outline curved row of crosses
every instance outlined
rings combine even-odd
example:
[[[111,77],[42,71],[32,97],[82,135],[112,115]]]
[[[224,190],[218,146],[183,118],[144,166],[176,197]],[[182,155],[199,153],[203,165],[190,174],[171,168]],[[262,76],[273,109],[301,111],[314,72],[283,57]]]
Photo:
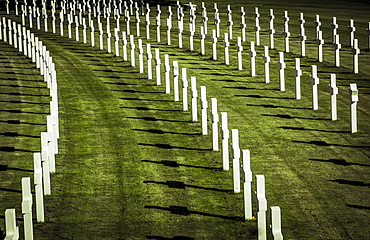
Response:
[[[0,39],[17,49],[32,61],[43,77],[47,87],[50,91],[50,113],[47,117],[47,132],[41,132],[41,151],[33,153],[34,178],[33,180],[36,203],[36,217],[38,222],[44,222],[44,196],[51,194],[50,174],[55,172],[55,156],[58,152],[59,127],[58,108],[57,80],[55,67],[49,52],[43,42],[24,26],[2,16],[2,23],[11,26],[19,31],[0,31]],[[22,196],[21,209],[24,221],[24,239],[33,239],[33,224],[32,213],[33,197],[31,193],[32,190],[30,177],[24,177],[21,179],[22,189]],[[16,223],[16,214],[15,209],[5,209],[5,224],[6,234],[5,239],[14,240],[19,238],[19,229]]]
[[[141,37],[141,17],[145,16],[146,39],[150,39],[150,14],[151,10],[149,4],[129,2],[115,1],[83,1],[81,5],[74,2],[61,1],[58,21],[56,15],[57,11],[56,1],[51,1],[51,19],[52,32],[56,34],[59,23],[61,37],[65,35],[65,28],[64,19],[67,18],[67,36],[72,39],[72,24],[74,24],[76,41],[80,41],[80,26],[82,26],[83,43],[87,43],[87,28],[90,27],[90,46],[95,47],[95,36],[94,19],[97,23],[99,48],[103,50],[105,45],[108,52],[112,52],[110,18],[113,13],[117,24],[114,30],[114,52],[117,57],[122,53],[123,60],[127,61],[130,55],[131,66],[135,67],[138,61],[140,73],[144,73],[144,51],[142,38],[135,40],[135,36],[131,32],[130,20],[131,16],[135,16],[136,30],[136,37]],[[244,175],[245,219],[252,219],[252,194],[251,190],[252,174],[250,167],[250,150],[241,150],[239,143],[238,129],[231,129],[232,164],[234,185],[234,192],[240,192],[240,166]],[[213,150],[219,151],[219,127],[221,134],[223,170],[229,170],[229,132],[226,112],[221,112],[221,124],[217,108],[217,98],[211,98],[211,111]],[[265,180],[263,175],[256,175],[257,188],[256,197],[256,202],[259,239],[266,239],[266,221],[267,201],[265,197],[264,184]],[[164,54],[164,71],[166,94],[171,93],[171,86],[173,86],[174,101],[180,101],[179,81],[180,74],[178,61],[173,61],[172,70],[173,74],[172,81],[170,76],[171,68],[169,54]],[[250,43],[250,76],[256,76],[255,61],[256,55],[255,46],[260,46],[260,31],[258,7],[254,11],[255,20],[255,41]],[[263,58],[265,65],[265,83],[270,82],[269,69],[270,57],[268,52],[269,48],[274,50],[274,21],[275,17],[272,10],[269,11],[270,26],[268,30],[270,42],[270,47],[265,46]],[[35,19],[38,30],[40,28],[40,9],[35,5],[28,7],[22,4],[21,22],[24,27],[27,21],[31,29]],[[244,8],[241,8],[241,36],[236,38],[236,46],[238,62],[238,70],[242,70],[242,54],[243,48],[242,43],[246,41],[246,28]],[[217,39],[220,35],[220,19],[217,4],[214,4],[214,25],[215,29],[211,31],[212,53],[212,59],[217,61]],[[208,132],[207,120],[208,106],[205,86],[201,86],[200,91],[202,134],[207,136]],[[196,18],[196,6],[190,3],[186,5],[189,11],[189,23],[188,27],[189,41],[189,49],[193,52]],[[272,219],[271,230],[272,239],[282,239],[280,220],[280,208],[274,205],[271,209]],[[357,132],[356,107],[358,99],[358,92],[355,84],[351,84],[350,88],[351,108],[351,132]],[[199,32],[200,44],[200,54],[205,55],[205,39],[208,32],[208,19],[205,4],[202,3],[202,25]],[[227,13],[229,32],[224,34],[224,60],[226,65],[230,65],[229,56],[229,50],[233,24],[230,6],[228,6]],[[198,89],[196,83],[196,77],[190,77],[191,85],[191,108],[193,121],[198,121]],[[357,41],[354,37],[355,28],[352,19],[349,27],[353,57],[353,72],[358,74],[358,56],[360,52]],[[184,8],[177,2],[177,15],[178,47],[183,49],[184,13]],[[310,80],[312,84],[312,106],[314,110],[318,108],[318,95],[317,86],[319,82],[316,65],[313,65]],[[336,18],[332,19],[333,43],[335,58],[335,66],[340,66],[339,51],[341,47],[337,30]],[[181,68],[183,110],[188,111],[188,80],[185,68]],[[336,120],[336,96],[338,92],[335,81],[335,74],[332,74],[330,88],[332,103],[331,107],[332,119]],[[278,64],[279,70],[280,91],[285,91],[284,70],[286,66],[284,59],[283,52],[280,51]],[[318,61],[322,62],[322,47],[324,43],[320,29],[321,23],[317,14],[315,24],[317,29]],[[161,58],[160,51],[156,47],[154,60],[157,85],[161,85]],[[303,13],[299,17],[300,29],[301,57],[306,55],[305,40],[306,42]],[[300,67],[300,58],[295,58],[296,99],[300,99],[300,78],[302,74]],[[289,18],[286,11],[283,18],[284,22],[284,52],[289,52],[289,39],[290,35],[288,26]],[[147,73],[148,79],[153,79],[152,66],[152,51],[149,42],[146,46]],[[167,45],[171,45],[172,13],[171,6],[168,7],[166,23]],[[159,4],[156,9],[156,33],[157,42],[161,42],[161,8]],[[4,33],[8,31],[15,35],[24,33],[21,28],[3,21],[2,24]],[[42,10],[45,31],[48,31],[49,20],[45,1],[43,1]],[[37,41],[31,37],[26,39],[31,46],[37,46]],[[125,31],[121,31],[122,25],[120,18],[124,14],[125,26]],[[101,16],[102,12],[106,26],[105,32]],[[243,162],[241,166],[240,162],[241,154]],[[128,52],[128,44],[130,49],[130,54]]]

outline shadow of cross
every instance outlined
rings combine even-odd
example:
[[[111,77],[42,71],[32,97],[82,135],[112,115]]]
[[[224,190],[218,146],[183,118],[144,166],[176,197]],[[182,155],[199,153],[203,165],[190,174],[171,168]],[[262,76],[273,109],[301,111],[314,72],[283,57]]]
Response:
[[[1,146],[0,149],[0,151],[7,152],[14,152],[15,150],[15,148],[13,147],[5,146]]]
[[[239,221],[244,221],[244,219],[243,217],[231,216],[227,216],[215,214],[206,213],[198,211],[194,211],[188,210],[188,208],[187,207],[179,206],[159,207],[161,206],[144,206],[144,208],[153,209],[157,209],[171,212],[173,214],[187,216],[191,214],[195,214],[205,216],[213,217],[230,220]]]
[[[166,133],[171,134],[188,135],[201,135],[198,133],[186,133],[176,132],[164,131],[157,129],[130,129],[134,131],[139,131],[151,133],[158,134],[164,134]]]
[[[325,119],[326,118],[311,118],[301,117],[293,116],[286,114],[279,114],[275,115],[269,114],[261,114],[262,116],[266,116],[277,117],[287,119],[299,119],[316,120],[330,120],[329,118]]]
[[[272,104],[246,104],[246,106],[254,106],[258,107],[273,108],[281,108],[294,109],[298,109],[309,110],[309,108],[303,107],[294,107],[280,106],[276,106]]]
[[[252,94],[248,95],[233,95],[236,97],[241,97],[256,98],[264,98],[279,99],[295,99],[292,97],[275,97],[267,96],[255,95]],[[273,89],[263,89],[266,90],[275,90]]]
[[[184,164],[179,163],[175,161],[164,160],[160,161],[146,160],[142,160],[142,162],[146,162],[158,164],[161,164],[165,166],[172,167],[180,167],[180,166],[196,168],[205,169],[213,170],[222,171],[222,167],[212,167],[200,166]]]
[[[29,112],[21,110],[0,110],[2,112],[17,113],[23,113],[34,114],[38,114],[47,115],[47,113],[37,112]]]
[[[232,190],[222,189],[208,187],[204,187],[193,185],[185,184],[184,182],[176,181],[168,181],[164,182],[152,181],[144,181],[144,183],[152,183],[166,185],[171,188],[185,189],[186,187],[191,188],[207,190],[213,191],[224,192],[233,192]]]
[[[17,149],[13,147],[5,146],[1,146],[0,149],[0,153],[1,151],[4,152],[13,152],[17,151],[24,152],[36,152],[34,151],[22,149]]]
[[[0,191],[10,192],[19,193],[21,194],[23,192],[20,190],[5,188],[0,188]]]
[[[129,100],[144,101],[151,101],[166,102],[171,102],[171,100],[157,99],[152,99],[136,98],[131,98],[125,97],[127,98],[121,98],[119,99],[125,100]]]
[[[18,168],[9,167],[8,165],[0,164],[0,171],[6,171],[11,170],[18,171],[31,172],[31,173],[35,171],[31,170],[30,170]]]
[[[332,163],[337,165],[346,166],[356,165],[361,166],[370,167],[370,165],[366,164],[356,163],[352,162],[348,162],[344,159],[331,159],[327,160],[321,159],[310,158],[309,160],[313,161],[326,162]]]
[[[184,236],[174,236],[173,238],[169,238],[160,236],[146,236],[147,239],[165,240],[194,240],[195,238],[188,237]]]
[[[137,106],[139,107],[120,107],[123,108],[132,109],[141,110],[150,111],[148,110],[159,111],[169,111],[178,112],[178,110],[166,109],[161,109],[153,108],[143,107]]]
[[[151,146],[163,149],[176,149],[191,150],[204,151],[213,150],[211,149],[206,149],[190,148],[176,146],[172,146],[169,144],[154,144],[140,143],[136,144],[138,145],[147,146]]]
[[[32,104],[41,105],[48,105],[49,103],[32,102],[27,101],[13,100],[8,100],[10,101],[6,100],[1,100],[0,102],[13,103],[15,104],[20,103]]]
[[[10,124],[22,124],[33,125],[44,126],[45,124],[38,123],[22,122],[19,120],[0,120],[0,122]]]
[[[40,136],[34,136],[30,135],[20,134],[16,132],[3,132],[5,133],[0,133],[0,135],[6,136],[9,137],[27,137],[36,138],[40,138]]]
[[[21,124],[20,120],[4,120],[6,121],[1,120],[0,122],[11,124]]]
[[[355,186],[366,187],[370,187],[370,184],[369,183],[365,183],[360,181],[356,181],[341,179],[337,179],[333,180],[329,180],[329,181],[334,182],[336,182],[340,184],[345,184]]]
[[[370,207],[366,206],[355,205],[347,204],[346,205],[346,206],[358,209],[369,210],[370,210]]]
[[[327,130],[315,129],[311,129],[302,127],[298,127],[284,126],[279,126],[281,127],[276,127],[278,128],[290,130],[307,131],[314,131],[323,132],[342,133],[347,133],[350,131],[333,131]]]
[[[174,120],[164,119],[160,119],[153,117],[126,117],[130,119],[135,119],[149,121],[162,121],[173,122],[188,123],[193,122],[191,121]]]
[[[301,143],[312,144],[318,146],[336,146],[343,147],[358,148],[362,148],[367,149],[365,148],[370,148],[369,146],[364,146],[366,145],[362,146],[350,145],[344,145],[340,144],[328,143],[324,141],[302,141],[294,140],[291,142],[297,143]]]

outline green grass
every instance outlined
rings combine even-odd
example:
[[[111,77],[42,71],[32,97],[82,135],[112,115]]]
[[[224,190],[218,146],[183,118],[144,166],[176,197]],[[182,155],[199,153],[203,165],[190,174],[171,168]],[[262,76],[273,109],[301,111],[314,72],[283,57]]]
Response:
[[[45,43],[57,66],[61,133],[60,153],[57,157],[57,173],[52,176],[52,195],[45,198],[47,223],[35,224],[35,238],[40,239],[177,239],[181,236],[198,239],[255,239],[256,223],[239,221],[243,215],[242,194],[232,194],[231,173],[221,171],[221,154],[211,151],[211,136],[200,136],[200,124],[191,122],[190,112],[181,112],[181,103],[172,102],[172,95],[164,95],[164,86],[155,86],[155,80],[147,80],[145,75],[112,55],[56,35],[33,30]],[[241,5],[246,7],[249,26],[247,40],[252,41],[255,34],[251,31],[253,6],[260,7],[262,30],[268,29],[267,10],[274,7],[276,32],[282,32],[282,10],[290,11],[291,53],[285,54],[287,91],[279,92],[276,67],[277,53],[283,49],[282,37],[276,34],[276,50],[271,50],[271,84],[265,84],[263,77],[262,47],[257,47],[257,77],[249,77],[248,43],[244,45],[243,71],[236,71],[236,58],[230,58],[230,66],[223,65],[223,51],[219,43],[218,61],[211,61],[210,43],[206,48],[207,56],[198,55],[199,40],[195,42],[195,52],[187,52],[187,40],[184,36],[184,50],[177,49],[177,34],[173,34],[172,46],[166,46],[164,33],[160,45],[151,38],[152,47],[159,47],[162,53],[169,53],[172,60],[179,60],[180,67],[188,68],[188,76],[197,76],[198,86],[207,86],[207,97],[217,97],[220,111],[229,113],[229,127],[240,129],[240,147],[251,151],[251,167],[254,174],[264,174],[266,178],[266,193],[269,206],[281,206],[283,232],[285,239],[364,239],[368,238],[369,201],[369,105],[369,55],[366,50],[366,4],[356,3],[331,9],[329,3],[318,2],[318,6],[306,3],[259,1]],[[4,208],[16,208],[20,221],[20,177],[32,176],[32,151],[39,151],[39,133],[45,130],[48,99],[46,86],[29,61],[2,43],[2,62],[10,63],[11,70],[2,63],[1,98],[3,109],[1,116],[1,146],[13,146],[24,151],[6,152],[1,150],[2,164],[8,165],[8,171],[3,172],[0,198]],[[330,45],[324,45],[324,63],[316,63],[316,48],[313,41],[313,20],[316,13],[321,15],[325,40],[329,42],[331,16],[337,16],[343,47],[341,56],[343,67],[333,68],[332,49]],[[299,32],[297,19],[299,11],[305,13],[308,40],[307,57],[302,59],[302,100],[294,100],[294,78],[293,73],[294,57],[298,57],[300,51],[297,36]],[[360,74],[352,75],[350,49],[345,45],[346,27],[350,17],[354,17],[362,53],[360,57]],[[348,85],[357,81],[360,93],[358,106],[359,132],[354,134],[349,133]],[[330,121],[328,85],[330,73],[337,73],[339,90],[338,101],[338,121]],[[312,63],[318,65],[320,81],[319,110],[311,110],[311,92],[308,77]],[[217,2],[224,21],[227,2]],[[261,46],[268,43],[266,32],[261,31]],[[238,6],[233,6],[235,27],[238,23]],[[207,3],[209,20],[213,16],[211,3]],[[18,132],[18,137],[4,136],[6,132]],[[8,109],[22,109],[22,114],[12,112]],[[14,88],[19,89],[20,94],[10,95]],[[40,105],[23,103],[27,101],[45,103]],[[19,119],[22,124],[11,124],[13,119]],[[230,49],[230,56],[235,56],[235,49]],[[152,24],[152,38],[155,32]],[[21,87],[13,87],[14,82]]]

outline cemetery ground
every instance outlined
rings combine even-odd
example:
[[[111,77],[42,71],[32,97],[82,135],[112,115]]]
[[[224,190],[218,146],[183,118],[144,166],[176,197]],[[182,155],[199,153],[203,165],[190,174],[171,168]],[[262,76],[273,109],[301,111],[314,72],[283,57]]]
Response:
[[[34,239],[256,239],[256,222],[243,220],[243,205],[242,194],[233,194],[231,172],[222,171],[221,153],[212,151],[211,135],[202,136],[200,122],[192,122],[190,112],[183,112],[181,102],[173,102],[173,94],[164,94],[164,85],[158,86],[121,58],[65,37],[32,29],[46,45],[56,65],[58,83],[61,136],[59,144],[60,152],[56,158],[56,174],[52,175],[52,195],[45,197],[46,223],[35,223]],[[197,76],[197,86],[207,86],[207,98],[218,98],[219,112],[226,111],[229,116],[229,129],[239,129],[241,149],[251,149],[251,168],[254,174],[264,174],[266,178],[266,195],[269,206],[279,206],[282,210],[282,228],[285,239],[366,239],[369,235],[370,199],[370,122],[370,55],[364,46],[360,58],[360,74],[352,74],[350,49],[346,42],[348,19],[355,18],[357,31],[368,22],[366,6],[354,2],[345,10],[315,7],[304,7],[305,2],[282,7],[271,1],[246,3],[248,23],[253,23],[252,8],[259,5],[261,17],[267,18],[268,8],[275,8],[276,50],[270,50],[271,83],[265,84],[263,74],[262,47],[257,47],[257,77],[250,77],[249,70],[248,44],[244,45],[243,71],[236,70],[236,51],[230,47],[230,66],[223,65],[223,49],[219,43],[217,61],[210,60],[212,47],[208,42],[205,56],[199,55],[199,39],[195,41],[195,52],[189,52],[185,36],[183,49],[177,49],[177,34],[173,33],[172,46],[166,46],[165,30],[162,34],[162,43],[154,42],[155,32],[153,27],[149,43],[170,55],[171,61],[178,60],[180,67],[188,68],[188,76]],[[22,227],[20,178],[33,175],[32,152],[40,150],[40,133],[46,129],[46,117],[50,101],[46,85],[31,61],[6,44],[0,43],[0,117],[1,194],[2,212],[7,208],[16,208],[18,225]],[[296,100],[294,96],[294,58],[299,56],[299,44],[296,37],[291,37],[291,53],[285,53],[286,71],[286,92],[279,91],[277,60],[277,52],[283,49],[281,16],[287,9],[291,18],[290,28],[293,36],[298,36],[298,12],[305,12],[307,36],[314,35],[314,14],[320,14],[324,38],[330,41],[330,21],[332,16],[338,17],[343,48],[341,52],[342,67],[334,68],[332,47],[324,44],[324,63],[317,63],[317,48],[311,36],[307,42],[307,57],[301,59],[302,77],[302,100]],[[349,112],[348,85],[355,82],[358,86],[360,95],[358,106],[358,133],[349,133]],[[338,97],[338,121],[330,120],[330,96],[327,89],[331,73],[337,73]],[[319,89],[319,110],[313,111],[311,107],[310,68],[313,64],[318,66],[320,82]],[[261,30],[261,46],[268,44],[268,35]],[[254,33],[250,28],[247,35],[248,42],[254,40]],[[364,44],[367,33],[355,32]],[[219,1],[219,9],[226,9],[227,2]],[[267,29],[268,20],[263,20],[261,29]],[[0,226],[3,226],[4,215],[0,213]],[[233,12],[238,13],[238,6],[234,6]],[[207,4],[211,15],[211,3]]]

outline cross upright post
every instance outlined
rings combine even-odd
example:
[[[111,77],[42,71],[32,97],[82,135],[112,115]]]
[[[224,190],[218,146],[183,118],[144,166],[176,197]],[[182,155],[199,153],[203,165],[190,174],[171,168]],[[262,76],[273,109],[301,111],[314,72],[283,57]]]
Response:
[[[244,149],[243,151],[242,149],[242,156],[243,160],[242,169],[244,182],[243,186],[244,198],[244,215],[246,220],[251,220],[253,216],[252,215],[252,191],[251,187],[252,179],[252,172],[250,168],[250,152],[248,149]]]
[[[259,18],[260,16],[258,7],[255,7],[255,11],[254,15],[255,19],[255,23],[254,27],[255,33],[255,40],[256,46],[259,46],[260,44],[260,30],[261,28],[259,22]]]
[[[302,70],[300,68],[300,58],[295,58],[295,66],[294,70],[295,78],[295,95],[296,99],[301,99],[301,86],[300,79],[302,75]]]
[[[353,41],[353,45],[351,49],[352,50],[353,58],[353,73],[357,74],[358,72],[359,74],[359,68],[358,64],[359,64],[358,60],[358,56],[360,53],[360,48],[358,48],[358,39],[354,39]]]
[[[265,83],[269,83],[270,82],[269,65],[270,61],[270,57],[268,52],[269,48],[268,46],[264,46],[264,55],[262,56],[262,60],[263,58],[265,65],[264,63],[265,77]]]
[[[286,63],[284,61],[284,52],[279,52],[279,62],[277,63],[279,68],[279,77],[280,87],[280,91],[285,91],[285,73]]]
[[[229,65],[229,48],[230,44],[228,40],[228,33],[224,33],[224,39],[223,43],[224,47],[224,60],[226,65]]]
[[[349,91],[350,109],[350,125],[351,133],[354,133],[358,131],[357,128],[357,103],[359,100],[358,95],[358,91],[356,83],[352,83],[348,89]]]
[[[330,80],[330,84],[328,85],[328,89],[331,96],[331,118],[332,120],[336,120],[337,118],[337,101],[336,96],[338,93],[338,88],[336,85],[336,74],[330,74],[331,79]]]
[[[289,21],[288,12],[286,11],[284,11],[284,17],[283,15],[284,25],[284,30],[283,35],[285,39],[285,52],[289,52],[290,48],[289,47],[289,39],[290,35],[289,28]]]
[[[228,144],[229,136],[228,122],[227,117],[227,112],[221,112],[221,123],[220,128],[222,140],[222,152],[223,166],[223,170],[229,171],[229,148]]]
[[[349,23],[348,29],[350,33],[350,46],[352,47],[354,46],[355,32],[356,29],[354,25],[354,21],[355,20],[351,19],[350,18]]]
[[[317,66],[315,65],[311,65],[311,70],[310,81],[312,85],[312,106],[313,110],[317,110],[318,108],[318,89],[319,79],[317,76]]]
[[[245,15],[244,7],[241,7],[240,13],[241,19],[240,25],[241,31],[241,38],[244,43],[246,40],[246,30]]]
[[[256,71],[255,60],[256,55],[255,46],[253,41],[251,41],[250,44],[250,48],[249,52],[250,56],[250,61],[251,75],[252,77],[256,75]]]
[[[335,35],[335,38],[333,43],[334,53],[334,65],[337,67],[341,66],[340,65],[340,53],[341,45],[339,41],[339,35]]]
[[[243,47],[241,43],[241,37],[237,37],[236,49],[237,51],[238,66],[238,70],[242,70],[242,55]]]
[[[303,13],[300,13],[300,17],[299,17],[298,21],[300,24],[300,33],[299,38],[301,42],[301,55],[302,57],[306,56],[306,51],[305,42],[307,38],[305,35],[305,30],[304,26],[305,20],[303,17]]]
[[[200,93],[201,111],[201,121],[202,131],[202,135],[208,135],[207,116],[208,103],[206,95],[206,87],[204,86],[200,86]]]
[[[269,14],[268,16],[270,20],[269,25],[268,32],[270,36],[270,49],[274,49],[274,35],[275,31],[274,26],[274,21],[275,17],[273,11],[273,9],[271,9],[269,10]]]

